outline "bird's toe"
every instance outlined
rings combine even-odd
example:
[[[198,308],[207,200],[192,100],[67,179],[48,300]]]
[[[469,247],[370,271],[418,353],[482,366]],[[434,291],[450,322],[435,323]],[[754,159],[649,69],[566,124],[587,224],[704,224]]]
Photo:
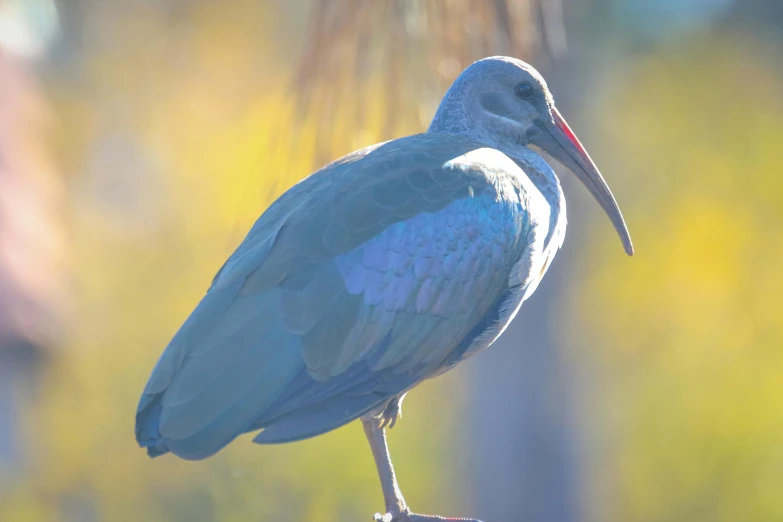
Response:
[[[391,429],[395,426],[398,419],[402,417],[402,413],[401,406],[404,395],[399,397],[394,397],[383,410],[378,417],[379,427],[382,429],[387,427]]]
[[[407,508],[403,511],[392,513],[386,513],[382,515],[378,513],[375,514],[373,518],[373,522],[481,522],[480,520],[465,518],[452,518],[435,515],[426,515],[413,513]]]

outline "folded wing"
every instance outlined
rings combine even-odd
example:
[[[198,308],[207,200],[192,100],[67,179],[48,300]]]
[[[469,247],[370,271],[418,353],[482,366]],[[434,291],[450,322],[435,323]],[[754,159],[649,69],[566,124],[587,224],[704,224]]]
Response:
[[[418,135],[367,149],[331,164],[287,192],[265,212],[217,276],[210,290],[170,343],[155,368],[138,407],[136,435],[152,456],[171,451],[184,458],[199,459],[213,454],[243,432],[263,428],[257,442],[283,442],[317,435],[357,418],[454,360],[491,318],[506,296],[509,272],[523,247],[528,225],[523,198],[504,171],[517,166],[497,151],[476,152],[475,144],[445,135]]]

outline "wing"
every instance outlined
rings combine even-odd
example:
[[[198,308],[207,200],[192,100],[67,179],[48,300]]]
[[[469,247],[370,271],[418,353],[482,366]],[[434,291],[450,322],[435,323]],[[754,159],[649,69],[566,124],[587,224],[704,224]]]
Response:
[[[508,276],[528,229],[523,196],[508,173],[518,168],[503,154],[451,136],[424,134],[387,143],[338,160],[291,189],[268,209],[217,275],[210,290],[173,339],[156,366],[140,402],[137,417],[137,439],[153,455],[171,451],[184,458],[201,459],[217,451],[242,432],[264,427],[258,442],[279,442],[311,436],[347,423],[447,364],[506,291]]]

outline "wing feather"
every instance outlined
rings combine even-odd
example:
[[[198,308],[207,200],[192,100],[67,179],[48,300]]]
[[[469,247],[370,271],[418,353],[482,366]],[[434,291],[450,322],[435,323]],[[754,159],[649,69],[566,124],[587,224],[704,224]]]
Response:
[[[171,342],[158,363],[143,394],[137,415],[137,439],[153,456],[169,451],[193,460],[213,454],[243,431],[264,428],[257,442],[278,442],[311,436],[348,422],[440,369],[506,288],[509,272],[518,257],[518,239],[528,233],[524,198],[513,185],[514,163],[497,151],[470,159],[477,145],[449,135],[421,135],[383,144],[335,162],[289,190],[261,216],[244,241],[217,274],[208,293]]]

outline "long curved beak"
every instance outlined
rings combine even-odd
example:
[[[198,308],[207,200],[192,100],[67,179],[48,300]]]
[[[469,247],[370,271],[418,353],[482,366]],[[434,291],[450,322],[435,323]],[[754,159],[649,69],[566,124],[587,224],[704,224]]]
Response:
[[[623,217],[618,205],[611,191],[599,171],[582,145],[565,120],[556,109],[552,107],[554,126],[546,122],[540,125],[544,132],[538,133],[533,142],[556,159],[576,175],[583,183],[598,202],[610,219],[622,241],[624,249],[627,255],[633,255],[633,245]]]

